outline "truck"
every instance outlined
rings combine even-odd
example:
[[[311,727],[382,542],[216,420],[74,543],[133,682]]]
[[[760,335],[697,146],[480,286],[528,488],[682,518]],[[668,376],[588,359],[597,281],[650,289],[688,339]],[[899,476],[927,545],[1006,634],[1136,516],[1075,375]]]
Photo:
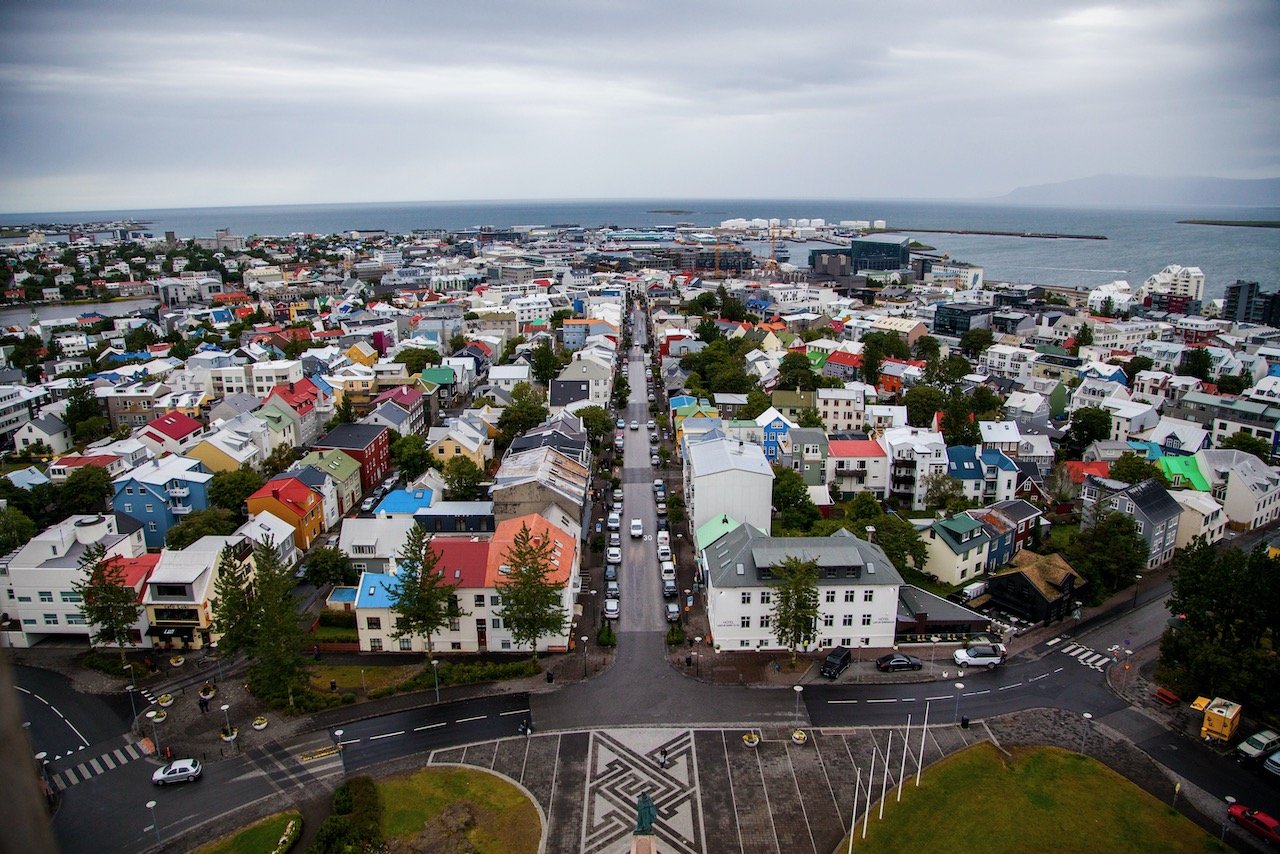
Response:
[[[1236,702],[1219,697],[1211,699],[1201,696],[1191,705],[1191,709],[1203,712],[1203,720],[1200,735],[1203,740],[1227,742],[1233,737],[1239,725],[1242,715],[1242,706]]]

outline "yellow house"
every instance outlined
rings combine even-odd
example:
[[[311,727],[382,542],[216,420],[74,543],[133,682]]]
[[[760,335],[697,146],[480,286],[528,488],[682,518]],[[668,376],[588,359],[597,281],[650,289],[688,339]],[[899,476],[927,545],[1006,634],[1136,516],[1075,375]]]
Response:
[[[262,458],[259,447],[248,437],[235,431],[221,430],[207,437],[186,451],[184,455],[200,460],[210,472],[234,471],[246,465],[252,467],[260,463]]]
[[[350,346],[344,355],[353,362],[363,365],[367,367],[371,367],[378,361],[378,352],[370,345],[362,340]]]
[[[461,423],[451,427],[433,429],[432,433],[443,433],[429,445],[429,453],[443,464],[456,456],[466,457],[484,471],[494,456],[494,444],[492,438],[478,430],[475,424]]]

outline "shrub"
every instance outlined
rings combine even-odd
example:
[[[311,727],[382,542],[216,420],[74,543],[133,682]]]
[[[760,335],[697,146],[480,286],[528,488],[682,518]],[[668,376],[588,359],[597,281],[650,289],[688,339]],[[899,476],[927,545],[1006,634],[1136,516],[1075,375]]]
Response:
[[[358,631],[355,627],[350,628],[334,626],[318,626],[307,638],[308,643],[336,642],[341,643],[347,642],[354,643],[359,641]]]
[[[346,692],[341,695],[340,702],[345,705],[355,704],[357,698],[355,694],[351,692]]]
[[[599,629],[596,636],[597,644],[602,647],[611,647],[616,646],[617,642],[616,634],[610,623],[606,622]]]
[[[84,667],[119,677],[124,677],[130,672],[124,669],[120,660],[118,654],[102,654],[95,650],[87,653],[81,658],[81,663]]]
[[[356,776],[347,781],[346,785],[349,793],[352,807],[350,819],[357,832],[365,839],[375,841],[379,839],[382,814],[382,805],[378,788],[370,776]]]
[[[445,661],[438,666],[439,681],[441,685],[460,685],[533,676],[540,672],[540,667],[531,660],[523,657],[515,661],[499,662],[469,662],[461,663]],[[397,691],[411,691],[432,688],[435,684],[433,672],[429,669],[424,670],[394,687]]]
[[[348,815],[353,811],[352,800],[352,796],[348,786],[344,783],[335,790],[332,800],[332,810],[335,815]]]
[[[678,624],[672,624],[667,631],[666,640],[667,644],[674,646],[684,643],[685,639],[685,634],[683,628]]]
[[[342,611],[329,609],[321,610],[318,620],[319,626],[357,629],[357,614],[353,611]]]

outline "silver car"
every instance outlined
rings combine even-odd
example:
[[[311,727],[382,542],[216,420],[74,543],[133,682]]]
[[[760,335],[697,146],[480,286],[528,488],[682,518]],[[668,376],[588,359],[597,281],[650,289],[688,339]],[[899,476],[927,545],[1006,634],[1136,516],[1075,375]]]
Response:
[[[194,781],[200,778],[202,771],[201,763],[196,758],[174,760],[156,770],[152,777],[153,784],[158,786],[167,785],[173,783]]]
[[[617,619],[620,615],[620,601],[617,599],[606,599],[604,602],[604,617],[608,619]]]

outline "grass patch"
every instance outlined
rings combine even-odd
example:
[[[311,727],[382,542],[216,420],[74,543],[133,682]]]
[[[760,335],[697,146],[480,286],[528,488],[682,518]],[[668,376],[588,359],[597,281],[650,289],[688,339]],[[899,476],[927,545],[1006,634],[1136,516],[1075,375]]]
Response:
[[[541,822],[535,806],[522,791],[512,784],[490,774],[463,768],[428,768],[408,776],[389,779],[378,783],[383,803],[382,832],[386,840],[416,838],[423,830],[424,824],[447,808],[457,810],[460,804],[467,807],[475,822],[463,832],[467,841],[477,852],[500,852],[504,854],[536,854],[541,836]]]
[[[358,631],[355,627],[349,628],[345,627],[320,625],[307,637],[308,642],[358,643],[359,639]]]
[[[362,667],[357,665],[328,665],[312,662],[309,666],[309,680],[312,687],[319,691],[328,692],[331,680],[336,680],[339,692],[352,692],[363,689],[371,691],[397,685],[421,671],[421,665],[369,666]]]
[[[1064,552],[1078,536],[1079,532],[1078,526],[1073,524],[1059,524],[1051,527],[1047,541],[1048,545],[1058,552]]]
[[[900,804],[888,797],[885,822],[877,821],[878,808],[873,809],[867,839],[862,839],[860,823],[854,847],[862,852],[942,851],[995,853],[1044,851],[1065,852],[1181,852],[1223,850],[1216,841],[1191,822],[1105,766],[1089,758],[1056,748],[1028,748],[1016,750],[1008,763],[992,744],[983,743],[962,751],[938,763],[923,775],[920,789],[908,784]],[[847,839],[837,849],[844,851]]]
[[[296,822],[296,828],[300,832],[302,819],[299,812],[286,812],[265,818],[238,831],[197,849],[197,854],[266,854],[274,849],[291,820]]]

